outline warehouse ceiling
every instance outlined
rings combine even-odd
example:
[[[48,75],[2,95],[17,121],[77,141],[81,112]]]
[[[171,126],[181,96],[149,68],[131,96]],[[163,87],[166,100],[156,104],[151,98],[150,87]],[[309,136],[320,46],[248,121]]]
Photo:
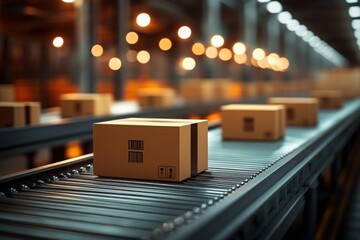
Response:
[[[48,1],[46,0],[0,0],[0,34],[24,38],[32,38],[51,37],[56,33],[60,33],[66,35],[70,38],[74,38],[76,15],[76,8],[71,4],[66,4],[59,0]],[[283,6],[283,9],[290,12],[300,23],[305,25],[309,29],[316,35],[330,45],[348,61],[349,65],[360,65],[360,51],[356,41],[348,12],[348,5],[345,0],[303,0],[299,1],[289,0],[279,0]],[[149,9],[155,17],[158,23],[153,34],[162,34],[171,30],[181,22],[191,22],[196,30],[200,32],[203,5],[203,1],[185,0],[154,0],[150,1],[140,0],[133,0],[131,4],[132,16],[141,10],[145,11]],[[101,21],[112,23],[114,16],[111,12],[116,1],[113,0],[101,1],[102,8]],[[237,0],[222,0],[224,8],[234,15],[222,16],[227,21],[236,20],[236,4]],[[111,34],[111,29],[103,29],[97,29],[104,39],[113,40],[105,34]],[[352,4],[360,7],[359,2]]]

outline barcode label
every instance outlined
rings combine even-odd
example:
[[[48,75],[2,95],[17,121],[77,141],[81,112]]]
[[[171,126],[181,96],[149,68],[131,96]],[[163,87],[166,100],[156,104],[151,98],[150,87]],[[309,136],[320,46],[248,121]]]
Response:
[[[144,148],[144,141],[140,140],[128,140],[128,149],[133,150],[143,150]]]
[[[143,152],[129,151],[128,154],[128,162],[131,163],[143,163]]]

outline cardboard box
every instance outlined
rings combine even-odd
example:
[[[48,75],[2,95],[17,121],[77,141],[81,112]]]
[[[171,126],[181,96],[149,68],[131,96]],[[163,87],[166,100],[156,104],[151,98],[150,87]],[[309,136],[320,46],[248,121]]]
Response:
[[[39,102],[24,102],[20,104],[22,104],[24,105],[25,111],[25,124],[28,125],[32,125],[39,124],[40,122],[41,111],[41,107]]]
[[[0,102],[0,127],[21,127],[26,125],[30,125],[39,124],[40,120],[40,116],[41,108],[39,102]]]
[[[137,119],[131,118],[104,122],[94,124],[94,174],[99,176],[128,178],[178,182],[186,179],[207,168],[207,142],[199,142],[207,138],[207,121],[203,120],[150,119]],[[204,128],[206,122],[206,132]]]
[[[345,68],[343,69],[336,69],[324,71],[320,77],[320,81],[317,84],[316,89],[321,90],[339,90],[342,92],[343,98],[351,99],[360,96],[360,68]]]
[[[223,101],[230,100],[231,98],[231,81],[228,79],[222,79],[218,78],[220,79],[208,79],[206,80],[212,82],[213,85],[214,99],[218,101]]]
[[[143,89],[139,89],[137,93],[137,97],[139,105],[142,107],[165,107],[173,105],[175,103],[176,97],[175,93],[173,89],[163,88],[145,88]]]
[[[317,98],[294,98],[278,97],[273,98],[269,98],[268,101],[269,104],[281,104],[285,106],[286,112],[286,124],[290,126],[313,126],[317,124],[318,118],[318,106],[319,106]]]
[[[0,84],[0,102],[2,101],[7,102],[11,102],[15,101],[15,91],[13,85],[9,84]]]
[[[312,92],[312,97],[317,98],[319,102],[319,107],[322,108],[341,108],[343,104],[343,99],[341,91],[331,90],[318,90]]]
[[[185,101],[190,102],[214,101],[214,86],[213,82],[202,79],[188,79],[186,80],[180,84],[180,94],[184,99]]]
[[[61,112],[61,116],[64,118],[83,116],[98,116],[110,114],[111,106],[112,102],[112,98],[110,94],[83,94],[65,94],[61,95],[60,104]]]
[[[284,106],[278,105],[268,105],[236,104],[229,105],[226,105],[221,107],[222,123],[222,137],[226,140],[276,140],[284,136],[285,132],[285,115]]]
[[[25,109],[23,104],[12,102],[0,102],[0,127],[20,127],[25,126]]]

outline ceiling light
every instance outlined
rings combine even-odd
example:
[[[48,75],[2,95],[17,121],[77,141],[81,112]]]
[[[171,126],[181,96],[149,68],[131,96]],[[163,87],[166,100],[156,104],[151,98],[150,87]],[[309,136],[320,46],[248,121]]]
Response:
[[[360,19],[354,19],[356,20],[352,20],[352,27],[355,29],[360,29]]]
[[[357,3],[359,1],[357,0],[346,0],[346,2],[350,4],[353,3]]]
[[[276,13],[280,13],[282,10],[282,6],[280,2],[276,1],[272,1],[268,3],[267,3],[266,7],[269,12],[274,14]]]
[[[357,39],[360,39],[360,29],[356,30],[355,30],[354,34]]]
[[[348,11],[350,16],[350,17],[355,18],[360,17],[360,7],[358,6],[351,6]]]
[[[296,30],[295,34],[300,37],[306,36],[305,35],[307,31],[307,27],[303,25],[302,25]]]
[[[279,22],[283,24],[286,24],[291,21],[292,17],[292,15],[287,11],[283,11],[285,12],[280,12],[277,17]]]
[[[211,39],[211,45],[215,47],[219,47],[223,46],[224,42],[224,38],[220,35],[214,35]]]
[[[191,29],[187,26],[183,26],[179,28],[178,31],[178,36],[182,39],[188,39],[191,35]]]
[[[261,3],[265,3],[270,1],[272,0],[256,0]]]
[[[291,20],[291,21],[287,23],[287,27],[289,31],[295,31],[299,28],[300,24],[296,19],[295,19]]]
[[[307,31],[303,37],[303,40],[307,42],[311,41],[310,40],[314,35],[311,31]]]
[[[151,20],[150,16],[148,15],[150,14],[144,13],[140,13],[136,18],[136,23],[141,27],[145,27],[149,25]]]

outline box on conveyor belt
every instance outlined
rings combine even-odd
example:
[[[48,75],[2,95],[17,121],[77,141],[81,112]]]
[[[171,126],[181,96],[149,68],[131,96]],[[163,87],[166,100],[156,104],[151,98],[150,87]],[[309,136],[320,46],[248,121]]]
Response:
[[[0,102],[2,101],[7,102],[11,102],[15,100],[15,96],[14,89],[13,85],[9,84],[0,84]]]
[[[343,104],[343,100],[342,93],[341,91],[331,90],[317,90],[312,92],[312,97],[317,98],[319,102],[319,107],[322,108],[341,108]]]
[[[318,100],[315,98],[297,98],[277,97],[269,98],[268,101],[269,104],[280,104],[285,106],[286,116],[286,124],[290,126],[313,126],[317,124],[318,116]]]
[[[32,125],[40,123],[40,116],[41,108],[39,102],[0,102],[0,127],[19,127],[27,125]]]
[[[204,79],[188,79],[186,80],[180,84],[180,94],[186,102],[191,102],[214,101],[214,85],[212,81],[208,81]]]
[[[260,83],[256,81],[252,81],[254,82],[250,82],[244,83],[244,92],[245,96],[250,97],[256,97],[260,95],[261,94],[261,90]]]
[[[141,107],[165,107],[173,105],[175,103],[176,97],[175,91],[173,89],[165,88],[144,88],[138,90],[137,95],[138,102]]]
[[[138,179],[166,181],[173,181],[177,182],[182,181],[207,169],[207,120],[193,120],[129,118],[98,123],[94,124],[93,130],[94,136],[94,174],[99,176],[108,177],[116,177]]]
[[[342,69],[330,70],[323,72],[321,79],[317,84],[316,89],[321,90],[340,90],[344,98],[354,98],[360,96],[360,69],[356,68],[350,68],[346,69]]]
[[[283,137],[285,133],[285,108],[281,105],[265,105],[257,104],[259,105],[247,104],[231,104],[229,105],[222,106],[221,111],[222,119],[221,123],[222,127],[222,136],[224,140],[276,140]]]
[[[65,94],[61,95],[60,104],[61,112],[61,116],[64,118],[83,116],[97,116],[106,115],[110,113],[112,101],[112,98],[110,94],[101,94],[79,93],[75,93],[71,94]]]
[[[230,96],[231,91],[232,83],[229,79],[222,79],[218,78],[220,79],[210,79],[206,80],[212,82],[213,86],[214,99],[220,101],[230,100],[231,98],[231,94]]]

